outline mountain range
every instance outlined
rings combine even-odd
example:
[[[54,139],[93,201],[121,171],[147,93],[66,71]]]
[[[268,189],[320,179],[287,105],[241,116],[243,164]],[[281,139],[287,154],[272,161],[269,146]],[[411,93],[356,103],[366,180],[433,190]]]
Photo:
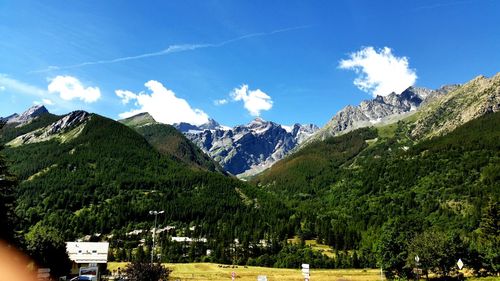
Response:
[[[106,234],[114,254],[121,253],[119,260],[133,260],[142,239],[148,239],[149,235],[127,236],[132,230],[152,228],[153,221],[148,215],[149,210],[165,210],[165,215],[158,218],[158,224],[175,226],[178,230],[158,237],[163,242],[162,255],[164,261],[183,262],[198,260],[267,266],[298,267],[304,261],[328,267],[374,267],[381,264],[385,269],[409,267],[418,242],[430,235],[453,256],[463,255],[474,270],[496,272],[500,253],[498,241],[500,179],[500,73],[490,78],[480,76],[462,85],[447,86],[434,91],[411,87],[400,95],[392,94],[345,108],[335,115],[327,125],[319,130],[313,125],[286,127],[259,118],[245,125],[226,128],[213,121],[202,127],[183,124],[172,126],[158,123],[148,114],[144,113],[118,122],[93,113],[76,111],[60,116],[49,113],[43,106],[35,106],[22,113],[3,118],[0,141],[12,172],[20,180],[15,192],[19,232],[21,236],[40,225],[57,229],[65,239],[74,239],[88,235]],[[336,251],[333,264],[320,253],[314,256],[287,242],[294,238],[302,241],[314,239]],[[183,247],[167,241],[167,235],[207,238],[206,242]],[[275,163],[260,173],[243,182],[228,174],[239,175],[271,162]],[[220,156],[212,159],[204,151]]]
[[[329,137],[345,133],[358,128],[371,126],[377,124],[392,123],[403,117],[416,112],[421,105],[429,102],[438,97],[446,94],[458,88],[460,85],[447,85],[435,90],[431,90],[426,88],[412,87],[408,88],[400,94],[392,93],[386,96],[378,96],[371,100],[364,100],[357,106],[346,106],[341,110],[322,128],[317,133],[311,140],[320,139],[324,140]]]
[[[371,100],[364,100],[357,106],[347,106],[338,112],[325,126],[320,129],[314,124],[286,126],[281,125],[258,118],[245,125],[241,125],[231,128],[221,125],[211,118],[206,124],[198,126],[186,123],[181,123],[173,125],[214,160],[220,164],[225,171],[243,178],[253,176],[263,171],[285,157],[297,148],[317,140],[321,140],[348,132],[358,128],[391,123],[417,112],[420,106],[461,87],[455,84],[447,85],[435,90],[417,87],[410,87],[400,94],[392,93],[386,96],[378,96]]]
[[[299,144],[316,132],[320,128],[311,124],[304,125],[296,124],[290,127],[280,125],[260,118],[257,118],[245,125],[241,125],[230,128],[219,125],[216,121],[211,120],[206,124],[199,126],[183,123],[173,125],[200,148],[222,166],[224,170],[234,175],[243,176],[250,176],[262,171],[283,158]]]

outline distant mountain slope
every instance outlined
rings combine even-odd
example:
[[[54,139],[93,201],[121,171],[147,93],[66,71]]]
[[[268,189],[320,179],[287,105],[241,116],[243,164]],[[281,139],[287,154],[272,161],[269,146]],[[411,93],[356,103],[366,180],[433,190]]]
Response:
[[[369,247],[379,240],[385,226],[395,221],[406,221],[412,225],[414,234],[430,229],[438,229],[459,234],[475,242],[481,218],[487,206],[500,203],[500,112],[487,114],[462,125],[445,135],[415,143],[406,137],[404,122],[377,129],[371,128],[361,128],[343,135],[312,143],[301,150],[279,162],[256,178],[255,182],[262,188],[278,195],[291,205],[302,223],[299,233],[330,245],[337,249],[364,249],[369,251]]]
[[[423,104],[418,112],[397,122],[376,127],[365,127],[337,136],[311,142],[279,162],[252,180],[261,188],[277,195],[290,205],[301,222],[299,234],[315,238],[338,249],[361,249],[372,251],[371,247],[393,223],[408,222],[412,235],[428,230],[459,234],[465,241],[475,241],[469,247],[475,251],[484,251],[485,248],[476,248],[480,231],[481,217],[488,216],[487,209],[500,203],[500,114],[498,104],[499,83],[497,75],[490,79],[481,77]],[[487,251],[499,252],[498,244],[491,246]],[[489,255],[489,263],[498,260],[498,255]]]
[[[411,129],[411,136],[415,138],[428,137],[436,136],[445,134],[465,123],[488,113],[500,111],[500,72],[493,77],[489,78],[480,76],[461,86],[453,90],[449,94],[437,97],[433,102],[428,104],[421,109],[414,118],[416,121]]]
[[[420,106],[429,102],[440,96],[445,95],[460,86],[458,85],[448,85],[436,90],[432,90],[424,88],[410,87],[400,94],[392,93],[385,97],[379,96],[371,100],[362,101],[359,106],[347,106],[341,110],[322,128],[312,137],[308,141],[313,141],[318,139],[322,140],[326,138],[348,132],[355,129],[370,126],[377,124],[391,123],[403,118],[409,114],[415,113]]]
[[[149,113],[145,112],[144,113],[140,113],[134,116],[129,117],[121,120],[119,120],[119,122],[129,127],[136,128],[138,127],[157,123],[155,119],[149,114]]]
[[[221,165],[229,173],[243,177],[253,175],[269,167],[284,157],[300,143],[306,139],[318,129],[315,125],[301,125],[297,124],[289,128],[272,122],[266,121],[260,118],[258,118],[245,125],[240,125],[233,128],[226,128],[221,126],[213,120],[208,124],[200,126],[195,126],[187,124],[178,124],[174,125],[199,147]]]
[[[15,113],[7,117],[1,118],[0,116],[0,122],[4,122],[6,123],[4,127],[0,136],[0,142],[5,143],[19,136],[43,127],[47,126],[52,123],[58,120],[61,116],[54,115],[49,113],[45,107],[37,105],[30,108],[24,112],[20,115]]]
[[[374,135],[367,133],[373,130],[367,124],[355,123],[366,129],[358,130],[353,134],[349,134],[345,137],[352,143],[351,137],[355,136],[367,141],[366,134],[370,135],[375,140],[371,143],[376,143],[378,138],[399,136],[398,143],[405,143],[409,146],[413,145],[422,139],[435,136],[443,135],[468,122],[486,114],[500,111],[500,73],[491,78],[480,76],[461,86],[456,85],[444,87],[436,91],[426,90],[411,87],[398,96],[392,94],[387,97],[378,97],[371,101],[364,102],[357,108],[365,117],[369,115],[376,116],[391,116],[391,114],[383,113],[375,113],[373,109],[379,107],[384,107],[380,104],[397,104],[399,109],[411,110],[411,107],[421,106],[410,116],[401,118],[397,123],[393,122],[388,125],[381,123],[376,123],[379,133]],[[316,134],[300,149],[296,153],[277,163],[270,171],[263,174],[260,178],[265,178],[275,174],[280,174],[279,170],[287,171],[287,167],[292,168],[295,163],[310,162],[310,165],[316,165],[329,157],[327,152],[332,148],[343,150],[336,142],[343,140],[343,138],[326,138],[323,142],[321,139],[331,133],[335,135],[335,131],[330,131],[332,122],[330,122]],[[314,161],[300,161],[301,157],[309,157],[313,154],[320,158]],[[337,133],[351,131],[353,127],[347,126],[344,131],[336,131]],[[331,120],[339,120],[335,118],[343,116],[342,111]],[[319,169],[314,169],[317,173],[321,173]],[[342,155],[346,155],[347,151],[343,151]],[[308,178],[314,178],[310,174]],[[358,151],[362,151],[362,146]],[[325,150],[325,154],[320,153]],[[395,108],[390,112],[394,112]]]
[[[189,165],[210,171],[215,171],[224,172],[222,168],[200,149],[175,128],[173,126],[156,122],[153,117],[146,113],[141,113],[141,114],[125,119],[118,121],[134,129],[141,135],[154,147],[162,154],[173,156]]]

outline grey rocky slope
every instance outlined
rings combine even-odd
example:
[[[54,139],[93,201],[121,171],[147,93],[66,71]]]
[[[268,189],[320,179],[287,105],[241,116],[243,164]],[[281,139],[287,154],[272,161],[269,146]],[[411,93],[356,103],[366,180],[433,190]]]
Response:
[[[56,139],[61,142],[66,142],[77,137],[82,131],[87,121],[91,119],[91,114],[84,111],[78,110],[63,116],[58,120],[45,127],[39,128],[25,134],[21,135],[10,141],[7,145],[10,146],[17,146],[26,144],[35,143]]]
[[[429,102],[456,89],[460,85],[447,85],[436,90],[432,90],[424,88],[410,87],[400,94],[392,93],[384,97],[378,96],[371,100],[362,101],[359,106],[354,106],[350,105],[345,107],[341,110],[322,128],[312,137],[307,141],[323,140],[329,137],[348,132],[355,129],[381,123],[388,123],[404,117],[416,111],[420,106]]]
[[[423,106],[416,114],[414,123],[410,129],[410,134],[413,139],[429,138],[442,135],[452,131],[456,128],[469,121],[489,113],[500,111],[500,73],[490,78],[483,76],[479,76],[463,85],[456,88],[448,94],[439,96],[431,102]]]
[[[282,126],[273,122],[266,121],[260,118],[258,118],[245,125],[240,125],[233,128],[229,128],[221,126],[216,122],[212,120],[207,124],[200,126],[195,126],[188,124],[175,124],[174,126],[188,137],[193,142],[222,166],[224,170],[234,175],[243,176],[250,176],[259,172],[269,167],[277,161],[285,157],[288,153],[319,129],[317,126],[309,124],[305,125],[296,124],[291,127]]]
[[[42,105],[36,105],[31,107],[20,115],[16,113],[13,114],[9,116],[2,118],[0,116],[0,122],[5,122],[8,124],[14,124],[20,126],[30,123],[33,120],[42,115],[49,113],[47,109]]]

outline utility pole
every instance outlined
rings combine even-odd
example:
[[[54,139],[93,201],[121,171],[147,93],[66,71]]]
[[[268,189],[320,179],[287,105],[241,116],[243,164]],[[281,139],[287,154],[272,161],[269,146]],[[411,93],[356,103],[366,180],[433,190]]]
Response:
[[[164,213],[163,209],[162,211],[151,211],[150,209],[149,213],[150,215],[154,215],[155,217],[153,232],[152,237],[153,241],[153,245],[151,251],[151,264],[153,263],[155,248],[155,238],[156,230],[157,216],[158,214],[162,214]]]
[[[416,277],[417,281],[419,281],[419,261],[420,259],[418,255],[416,255],[414,259],[415,259],[416,265]]]

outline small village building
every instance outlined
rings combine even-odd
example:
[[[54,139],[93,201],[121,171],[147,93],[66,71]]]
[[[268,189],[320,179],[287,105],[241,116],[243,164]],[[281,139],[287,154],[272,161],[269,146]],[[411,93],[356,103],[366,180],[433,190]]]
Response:
[[[96,274],[98,280],[101,273],[105,271],[107,263],[108,258],[109,244],[108,242],[66,242],[66,248],[69,258],[72,262],[71,275],[76,276],[82,272],[82,275],[89,275]]]

